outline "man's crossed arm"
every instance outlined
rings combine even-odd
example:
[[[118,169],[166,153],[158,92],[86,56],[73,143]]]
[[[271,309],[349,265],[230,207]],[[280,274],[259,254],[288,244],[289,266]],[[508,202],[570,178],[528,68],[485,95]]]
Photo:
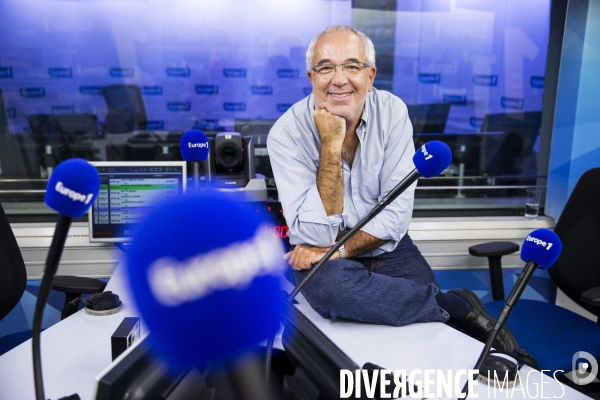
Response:
[[[324,256],[331,247],[322,248],[305,245],[298,245],[292,250],[283,256],[295,270],[308,270]],[[358,256],[373,251],[387,242],[362,231],[357,231],[345,244],[345,248],[346,258]],[[339,259],[339,251],[332,255],[331,259]]]

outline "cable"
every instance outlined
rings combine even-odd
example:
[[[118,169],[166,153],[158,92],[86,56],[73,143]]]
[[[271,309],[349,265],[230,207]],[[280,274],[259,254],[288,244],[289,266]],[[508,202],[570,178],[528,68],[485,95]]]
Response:
[[[266,382],[265,393],[270,394],[270,376],[272,357],[274,341],[275,335],[268,338],[265,357],[265,378]]]

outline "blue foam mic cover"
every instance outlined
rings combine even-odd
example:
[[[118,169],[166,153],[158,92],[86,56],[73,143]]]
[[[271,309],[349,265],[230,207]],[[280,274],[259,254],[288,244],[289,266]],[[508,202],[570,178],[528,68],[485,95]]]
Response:
[[[285,265],[282,255],[283,247],[280,240],[268,235],[257,213],[250,211],[219,192],[207,191],[201,195],[183,196],[162,204],[139,225],[128,254],[127,268],[133,296],[142,317],[152,334],[150,338],[156,351],[174,368],[206,362],[227,363],[250,346],[257,344],[278,332],[285,304],[280,285],[281,271]]]
[[[423,177],[428,178],[436,176],[446,169],[450,165],[452,158],[452,153],[448,145],[440,141],[430,141],[417,149],[413,157],[413,161],[417,170]]]
[[[545,270],[551,267],[556,261],[560,255],[562,248],[562,244],[560,239],[553,231],[546,229],[537,229],[529,234],[524,241],[521,252],[521,259],[526,262],[528,261],[532,261],[538,264],[541,269]]]
[[[209,144],[207,136],[201,130],[188,130],[182,137],[180,141],[180,149],[182,157],[185,161],[203,161],[208,158],[209,150]]]
[[[99,192],[100,186],[100,178],[96,168],[83,159],[77,158],[71,158],[59,164],[54,171],[49,179],[45,196],[45,203],[52,209],[64,216],[75,218],[83,216],[92,205]]]

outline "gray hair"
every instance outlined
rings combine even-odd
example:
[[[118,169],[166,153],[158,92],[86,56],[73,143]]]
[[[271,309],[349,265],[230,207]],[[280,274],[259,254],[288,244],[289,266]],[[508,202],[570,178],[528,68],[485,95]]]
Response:
[[[321,32],[313,38],[308,47],[306,54],[306,67],[307,71],[311,71],[312,67],[315,46],[318,40],[324,35],[331,32],[348,32],[356,34],[362,39],[365,50],[366,62],[371,66],[375,66],[375,51],[374,46],[370,38],[363,33],[348,25],[332,25]]]

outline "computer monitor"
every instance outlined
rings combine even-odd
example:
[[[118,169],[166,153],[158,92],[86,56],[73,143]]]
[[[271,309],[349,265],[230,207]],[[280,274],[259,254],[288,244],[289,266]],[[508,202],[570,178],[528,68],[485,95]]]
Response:
[[[443,133],[445,129],[451,105],[450,103],[441,103],[437,104],[425,104],[407,105],[409,118],[412,124],[414,133]]]
[[[526,171],[526,159],[532,155],[535,143],[540,132],[542,111],[531,111],[530,112],[489,114],[485,115],[481,129],[482,137],[482,170],[490,175],[518,175]],[[496,135],[489,134],[496,133]]]
[[[243,136],[253,136],[254,140],[255,148],[262,145],[266,145],[266,139],[271,128],[275,124],[276,120],[264,119],[236,119],[234,122],[234,128],[235,132],[239,132]]]
[[[452,164],[456,166],[463,164],[464,170],[464,174],[468,176],[474,176],[481,175],[480,164],[480,153],[481,135],[469,133],[413,133],[413,139],[416,149],[431,141],[440,141],[446,143],[450,148],[452,152]],[[439,182],[441,186],[446,186],[450,183],[447,181]],[[433,184],[430,180],[429,184]]]
[[[353,371],[360,369],[367,372],[371,379],[375,370],[383,370],[386,366],[379,366],[371,363],[367,363],[360,367],[321,331],[300,311],[293,305],[286,303],[285,319],[283,322],[284,328],[282,336],[282,343],[294,371],[293,376],[288,375],[284,377],[284,398],[305,398],[300,394],[311,393],[316,398],[332,399],[340,397],[340,370],[347,370]],[[408,382],[404,377],[399,380],[401,385],[405,386],[404,393],[408,393]],[[387,394],[395,390],[395,382],[386,389]],[[361,393],[365,393],[364,382],[361,382]],[[376,393],[382,393],[378,383]],[[416,387],[412,387],[415,392]]]
[[[94,399],[99,400],[130,399],[147,400],[177,400],[205,398],[214,400],[214,390],[208,388],[202,374],[195,368],[174,372],[169,369],[166,362],[152,352],[149,340],[150,334],[134,343],[109,366],[96,377],[96,393]]]
[[[157,201],[183,194],[186,190],[186,183],[187,171],[185,162],[177,161],[159,162],[155,161],[141,162],[90,162],[97,168],[101,182],[100,191],[89,212],[89,234],[90,242],[126,242],[131,241],[135,233],[136,227],[153,209]]]
[[[299,386],[305,391],[318,393],[324,398],[334,398],[339,397],[339,388],[340,370],[344,369],[354,371],[361,368],[353,361],[326,336],[303,314],[290,304],[286,304],[287,309],[285,313],[284,328],[282,336],[282,343],[294,370],[294,376],[286,376],[286,385],[292,392],[294,387]]]
[[[82,137],[93,138],[98,136],[98,121],[97,116],[93,114],[78,113],[72,113],[68,114],[31,114],[26,117],[28,121],[32,135],[44,135],[51,134],[62,135],[66,142],[70,143],[76,141]]]

